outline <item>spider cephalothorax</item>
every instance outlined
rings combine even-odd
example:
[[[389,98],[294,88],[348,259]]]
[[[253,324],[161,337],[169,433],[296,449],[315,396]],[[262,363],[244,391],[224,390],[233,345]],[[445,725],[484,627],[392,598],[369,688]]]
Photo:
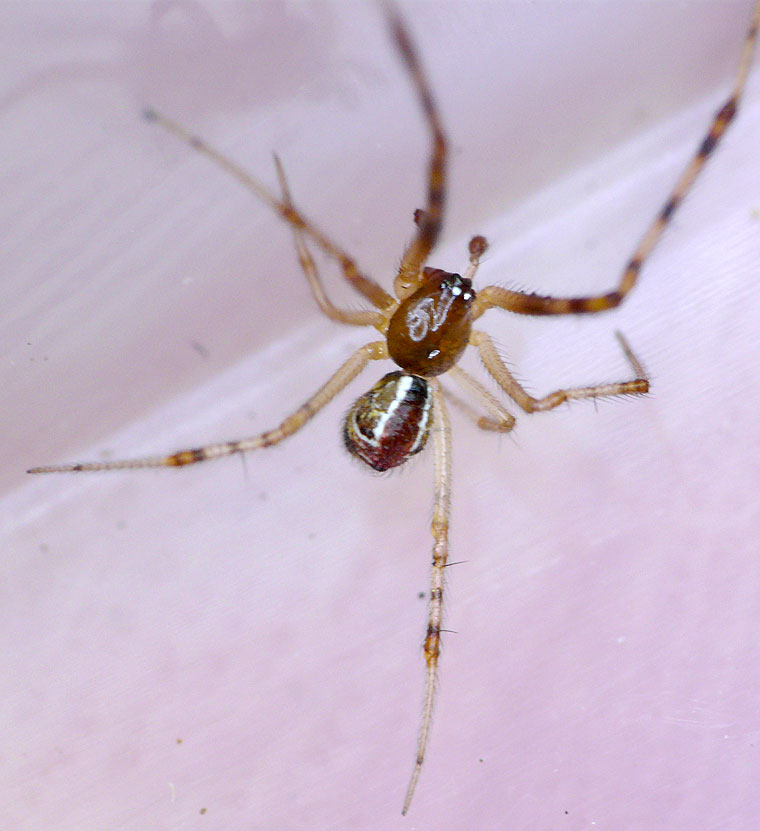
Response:
[[[456,364],[468,344],[472,325],[472,306],[475,296],[470,279],[438,269],[426,268],[424,272],[424,281],[418,290],[400,303],[390,320],[387,332],[388,351],[391,358],[406,371],[426,377],[433,377],[443,374]]]

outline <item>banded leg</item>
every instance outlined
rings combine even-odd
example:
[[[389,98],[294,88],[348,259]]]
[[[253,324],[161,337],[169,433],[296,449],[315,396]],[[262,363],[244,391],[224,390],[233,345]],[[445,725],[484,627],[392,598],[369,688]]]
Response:
[[[406,814],[410,806],[423,764],[432,720],[437,682],[437,670],[440,651],[440,640],[443,605],[444,573],[448,558],[448,530],[451,496],[451,428],[440,382],[431,378],[434,412],[433,434],[435,458],[435,493],[433,517],[431,528],[434,540],[431,585],[427,629],[424,647],[426,674],[423,710],[418,737],[415,763],[403,804],[402,815]]]
[[[334,306],[327,296],[315,263],[309,251],[303,238],[303,233],[297,226],[293,226],[294,242],[301,267],[308,280],[314,298],[322,312],[331,319],[346,324],[363,326],[368,325],[380,328],[385,321],[385,317],[377,312],[369,310],[344,310]],[[281,162],[278,156],[274,153],[274,160],[281,188],[283,204],[288,208],[293,208],[291,194]]]
[[[368,300],[378,308],[388,308],[396,301],[373,280],[360,273],[356,264],[350,256],[318,229],[295,208],[278,199],[260,182],[236,163],[181,126],[176,122],[152,109],[146,109],[143,114],[147,120],[154,122],[224,169],[293,227],[299,229],[316,243],[329,256],[336,260],[341,266],[345,279]]]
[[[401,301],[412,294],[420,285],[422,268],[438,238],[442,226],[446,196],[446,168],[447,142],[432,93],[430,84],[421,64],[415,47],[398,13],[390,3],[386,3],[385,11],[391,33],[413,83],[431,134],[432,142],[428,173],[428,188],[426,209],[418,213],[419,218],[417,234],[404,253],[394,285],[396,295]]]
[[[615,333],[626,356],[637,377],[633,380],[616,383],[574,388],[559,389],[541,398],[536,398],[527,393],[508,370],[501,358],[491,338],[484,332],[474,331],[471,336],[470,343],[478,348],[481,358],[486,369],[503,389],[524,411],[529,413],[550,410],[567,401],[590,398],[599,398],[620,395],[635,395],[644,394],[649,391],[649,382],[642,366],[621,333]]]
[[[179,451],[170,455],[100,462],[42,466],[29,469],[27,473],[49,473],[112,470],[182,466],[267,447],[278,443],[299,430],[327,404],[365,368],[369,361],[389,358],[385,342],[377,341],[365,345],[355,352],[311,398],[273,429],[248,438]]]
[[[508,432],[512,430],[515,424],[515,418],[487,389],[471,375],[460,367],[454,366],[447,373],[464,389],[480,402],[491,415],[480,415],[466,402],[459,399],[447,392],[447,397],[466,412],[480,429],[496,432]]]
[[[760,0],[756,1],[746,36],[733,89],[729,97],[716,114],[696,153],[686,166],[662,208],[645,233],[628,262],[617,287],[612,291],[599,295],[570,298],[558,298],[515,291],[496,286],[490,286],[480,291],[473,306],[473,320],[490,308],[497,307],[519,314],[534,315],[552,315],[593,313],[614,308],[620,304],[635,284],[643,264],[654,248],[678,207],[682,202],[736,114],[752,61],[760,23]]]

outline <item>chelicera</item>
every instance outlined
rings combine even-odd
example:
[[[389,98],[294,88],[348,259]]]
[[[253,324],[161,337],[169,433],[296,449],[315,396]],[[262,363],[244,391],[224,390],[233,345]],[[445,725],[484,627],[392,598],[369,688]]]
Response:
[[[469,242],[469,262],[463,275],[425,266],[442,228],[446,192],[447,140],[428,80],[407,28],[392,5],[384,7],[391,35],[416,92],[431,138],[426,205],[415,213],[416,234],[403,255],[391,294],[361,272],[353,258],[327,236],[294,205],[280,160],[274,157],[282,193],[278,197],[245,170],[175,122],[151,109],[144,115],[226,170],[291,226],[300,263],[320,310],[332,320],[349,325],[374,327],[382,337],[361,347],[304,403],[275,427],[252,437],[145,458],[36,467],[31,473],[113,470],[135,468],[177,467],[272,446],[298,431],[372,362],[390,360],[399,368],[387,374],[354,403],[343,425],[344,446],[355,456],[379,472],[402,464],[423,449],[432,433],[434,461],[434,491],[432,573],[424,651],[426,670],[424,702],[413,769],[403,804],[403,814],[409,809],[423,764],[433,712],[442,628],[444,574],[448,559],[448,533],[451,493],[451,432],[446,401],[448,395],[439,380],[444,373],[476,400],[484,412],[475,421],[480,429],[507,433],[515,424],[514,416],[480,382],[456,364],[468,345],[478,350],[483,366],[505,394],[527,413],[550,410],[569,400],[646,394],[650,386],[643,369],[622,335],[616,334],[635,377],[628,380],[575,388],[560,388],[538,399],[530,395],[508,370],[490,336],[472,326],[488,310],[496,308],[523,315],[593,314],[617,307],[632,289],[644,263],[735,114],[748,75],[760,17],[758,0],[748,29],[733,90],[712,121],[706,135],[628,261],[616,288],[598,295],[579,297],[549,297],[491,285],[476,292],[472,283],[488,242],[480,235]],[[336,307],[328,298],[307,244],[314,245],[338,263],[346,279],[372,308],[355,311]]]

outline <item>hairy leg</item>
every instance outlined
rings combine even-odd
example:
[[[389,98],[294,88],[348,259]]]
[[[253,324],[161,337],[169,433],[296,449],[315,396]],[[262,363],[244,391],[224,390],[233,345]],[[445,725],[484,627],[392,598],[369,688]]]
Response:
[[[370,361],[388,358],[386,343],[379,341],[367,344],[356,351],[311,398],[273,429],[248,438],[179,451],[169,455],[110,461],[41,466],[28,469],[28,473],[88,472],[110,470],[183,466],[271,446],[294,434],[312,418],[363,370]]]
[[[448,373],[458,385],[479,401],[490,415],[481,415],[467,403],[447,392],[447,397],[466,412],[480,429],[495,432],[508,432],[512,430],[515,424],[515,419],[509,411],[478,381],[462,368],[455,366]]]
[[[661,237],[678,207],[686,197],[709,157],[713,152],[736,114],[751,65],[760,23],[760,0],[758,0],[752,14],[732,92],[715,116],[696,153],[686,166],[660,211],[647,229],[628,262],[616,288],[606,293],[586,297],[560,298],[515,291],[496,286],[489,286],[479,292],[473,307],[473,320],[490,308],[498,307],[518,314],[533,315],[552,315],[594,313],[618,307],[634,286],[643,265]]]
[[[292,226],[299,229],[340,264],[347,281],[368,300],[379,308],[386,308],[394,303],[393,298],[373,280],[360,273],[354,260],[339,246],[318,229],[296,209],[275,197],[270,190],[236,163],[176,122],[152,109],[147,109],[144,113],[146,119],[156,123],[224,169]]]
[[[430,84],[421,64],[415,47],[403,22],[396,11],[390,4],[385,4],[385,12],[394,40],[412,80],[430,130],[432,142],[428,173],[428,188],[426,209],[420,212],[417,234],[404,253],[394,286],[397,297],[402,300],[412,294],[420,284],[422,268],[438,238],[442,226],[446,196],[446,170],[447,142],[432,93]]]
[[[322,312],[329,318],[338,322],[359,326],[370,325],[380,328],[385,321],[385,317],[377,312],[369,310],[351,310],[341,309],[333,305],[327,296],[315,263],[306,245],[303,235],[303,231],[297,226],[293,226],[293,236],[300,264],[309,283],[314,298]],[[293,205],[290,191],[282,164],[279,158],[275,153],[274,159],[282,193],[282,200],[284,205],[291,209]]]
[[[440,651],[440,639],[443,608],[444,575],[448,557],[448,531],[451,497],[451,427],[440,383],[434,379],[430,381],[433,392],[434,406],[433,434],[435,458],[435,493],[433,518],[431,528],[434,540],[431,585],[427,628],[424,646],[426,665],[426,678],[422,719],[419,730],[415,763],[405,797],[402,814],[406,814],[410,806],[423,764],[432,720],[437,682],[437,670]]]
[[[506,367],[489,335],[480,331],[474,331],[469,342],[478,348],[484,366],[501,387],[524,411],[529,413],[550,410],[567,401],[590,398],[600,398],[621,395],[635,395],[644,394],[649,391],[649,382],[640,363],[621,334],[615,333],[636,375],[636,379],[622,382],[574,388],[565,388],[556,390],[541,398],[534,398],[523,388]]]

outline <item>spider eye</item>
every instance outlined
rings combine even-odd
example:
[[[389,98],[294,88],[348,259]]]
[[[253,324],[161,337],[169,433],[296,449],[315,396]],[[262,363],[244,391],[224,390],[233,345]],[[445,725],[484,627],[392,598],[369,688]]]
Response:
[[[346,417],[343,434],[345,447],[354,455],[376,470],[384,471],[404,463],[413,455],[422,450],[428,437],[432,402],[432,395],[428,384],[423,378],[396,371],[386,375],[366,393],[355,402]]]

